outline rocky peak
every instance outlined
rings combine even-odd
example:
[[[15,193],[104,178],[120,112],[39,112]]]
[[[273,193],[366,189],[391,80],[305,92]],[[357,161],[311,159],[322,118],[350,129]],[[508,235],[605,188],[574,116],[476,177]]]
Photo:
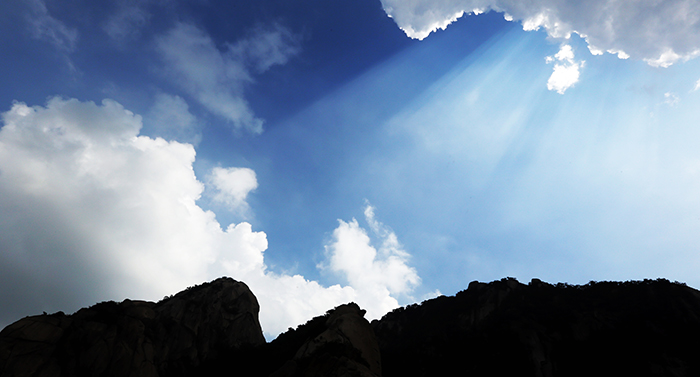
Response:
[[[225,277],[198,286],[192,287],[156,304],[154,310],[158,319],[158,338],[168,345],[169,352],[188,353],[192,345],[199,351],[195,359],[206,359],[209,353],[221,349],[234,349],[249,345],[257,345],[265,343],[258,317],[259,309],[258,301],[245,283]],[[181,347],[171,347],[170,345],[180,343]]]
[[[188,370],[224,352],[243,347],[265,344],[258,318],[259,306],[256,298],[244,283],[228,278],[221,278],[214,281],[190,288],[158,303],[143,301],[103,302],[69,315],[60,313],[27,317],[10,325],[0,332],[0,368],[2,376],[142,376],[183,375]]]
[[[290,375],[363,376],[381,376],[381,366],[380,355],[377,341],[369,322],[364,318],[365,310],[361,310],[357,304],[352,303],[336,307],[325,322],[326,330],[303,344],[296,353],[294,360],[303,364],[308,362],[307,370],[304,374],[296,373]]]

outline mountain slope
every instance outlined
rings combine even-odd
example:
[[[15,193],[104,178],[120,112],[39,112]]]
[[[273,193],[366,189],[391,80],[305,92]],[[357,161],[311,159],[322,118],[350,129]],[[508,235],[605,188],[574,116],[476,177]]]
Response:
[[[686,286],[664,280],[633,282],[592,282],[581,287],[563,284],[551,285],[534,279],[528,286],[508,278],[487,284],[472,281],[468,289],[452,297],[441,297],[394,311],[372,324],[379,341],[385,376],[433,376],[445,373],[471,376],[502,375],[535,376],[697,376],[700,372],[700,292]]]

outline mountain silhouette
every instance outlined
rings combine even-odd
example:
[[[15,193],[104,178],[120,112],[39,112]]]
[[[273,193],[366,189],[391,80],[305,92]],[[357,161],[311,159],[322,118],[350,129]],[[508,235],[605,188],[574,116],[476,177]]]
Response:
[[[683,284],[662,279],[624,282],[592,282],[586,285],[550,284],[534,279],[526,285],[510,277],[489,283],[473,282],[454,296],[442,296],[395,310],[370,323],[364,317],[365,311],[353,303],[342,305],[293,329],[266,344],[258,319],[258,301],[246,285],[230,278],[219,279],[190,288],[156,303],[143,301],[103,302],[69,315],[58,313],[25,317],[0,331],[0,377],[33,376],[268,376],[278,377],[347,376],[370,377],[459,375],[473,376],[700,376],[700,292]]]

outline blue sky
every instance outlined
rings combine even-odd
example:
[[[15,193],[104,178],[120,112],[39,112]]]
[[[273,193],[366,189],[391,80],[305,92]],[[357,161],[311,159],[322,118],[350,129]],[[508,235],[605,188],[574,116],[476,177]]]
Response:
[[[464,289],[471,280],[489,281],[508,276],[578,284],[594,280],[625,280],[663,277],[699,287],[700,201],[700,63],[700,7],[693,1],[675,0],[642,5],[611,2],[472,0],[257,1],[253,2],[142,0],[117,1],[35,0],[3,2],[0,6],[0,109],[0,326],[37,312],[72,311],[101,300],[156,299],[225,274],[248,284],[261,302],[261,322],[268,338],[346,301],[357,301],[373,319],[396,307]]]

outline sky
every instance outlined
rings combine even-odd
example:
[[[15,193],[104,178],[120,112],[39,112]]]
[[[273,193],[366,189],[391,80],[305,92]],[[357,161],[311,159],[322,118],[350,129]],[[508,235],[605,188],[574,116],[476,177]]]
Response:
[[[461,291],[473,280],[490,281],[508,277],[580,284],[591,281],[666,278],[700,288],[700,61],[700,3],[694,0],[642,2],[556,0],[289,0],[227,1],[205,0],[9,0],[0,5],[0,328],[28,315],[61,311],[69,313],[101,301],[130,299],[155,300],[224,275],[245,282],[259,299],[261,324],[268,340],[342,303],[356,301],[372,320],[399,306]]]

